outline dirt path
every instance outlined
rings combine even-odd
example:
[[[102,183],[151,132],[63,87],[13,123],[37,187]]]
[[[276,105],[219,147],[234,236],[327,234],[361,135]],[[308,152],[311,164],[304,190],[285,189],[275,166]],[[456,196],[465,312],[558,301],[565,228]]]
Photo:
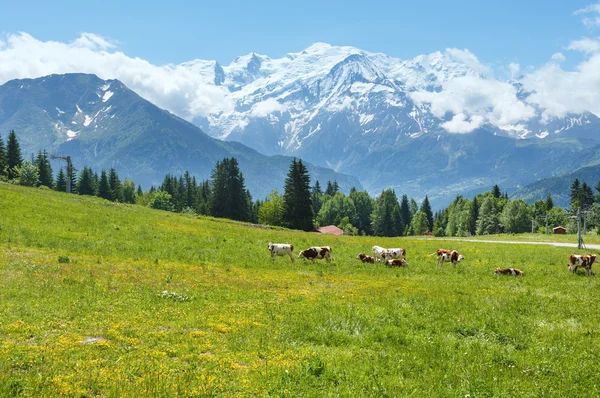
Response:
[[[473,242],[489,243],[508,244],[514,244],[537,245],[546,245],[560,247],[570,247],[577,248],[578,245],[576,243],[554,242],[545,242],[523,241],[511,241],[493,240],[473,239],[451,238],[444,238],[444,240],[460,241]],[[584,248],[596,250],[600,250],[600,244],[584,244]]]

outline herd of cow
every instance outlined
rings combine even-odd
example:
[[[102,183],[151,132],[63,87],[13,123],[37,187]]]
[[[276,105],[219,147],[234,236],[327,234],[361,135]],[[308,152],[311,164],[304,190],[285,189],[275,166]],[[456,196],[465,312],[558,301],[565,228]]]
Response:
[[[391,248],[387,249],[379,246],[372,246],[372,257],[360,252],[356,258],[365,263],[371,263],[382,262],[388,266],[408,266],[406,259],[406,250],[402,248]],[[569,259],[568,268],[571,272],[575,272],[579,266],[585,269],[588,276],[592,275],[591,268],[596,259],[596,255],[582,255],[572,254]],[[314,246],[300,252],[298,258],[303,258],[314,262],[318,259],[325,259],[329,264],[331,261],[331,247],[327,246]],[[450,262],[454,266],[466,258],[455,250],[439,249],[428,256],[437,255],[436,265],[443,265],[444,262]],[[277,256],[283,256],[288,255],[294,264],[294,246],[291,244],[276,244],[268,242],[268,246],[273,262],[274,262]],[[496,268],[495,275],[505,275],[522,276],[525,274],[521,270],[512,268]]]

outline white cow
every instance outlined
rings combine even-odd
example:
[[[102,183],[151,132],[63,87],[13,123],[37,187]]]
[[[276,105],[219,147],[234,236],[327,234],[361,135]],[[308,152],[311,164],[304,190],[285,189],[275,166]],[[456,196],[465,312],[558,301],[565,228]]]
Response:
[[[388,256],[385,258],[390,259],[405,259],[406,254],[406,250],[402,248],[388,248],[387,250]]]
[[[373,257],[378,261],[385,261],[388,257],[388,250],[384,248],[376,245],[372,247],[372,249]]]
[[[292,244],[281,244],[268,242],[268,248],[271,254],[272,259],[274,263],[276,256],[282,256],[289,255],[290,258],[293,264],[295,260],[293,252],[294,248]]]

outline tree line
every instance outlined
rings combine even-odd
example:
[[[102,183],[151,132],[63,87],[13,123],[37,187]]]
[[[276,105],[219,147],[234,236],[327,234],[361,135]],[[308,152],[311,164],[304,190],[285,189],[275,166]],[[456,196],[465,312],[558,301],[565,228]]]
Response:
[[[318,180],[312,186],[308,170],[301,160],[293,159],[286,178],[282,195],[275,189],[264,200],[254,200],[245,185],[244,177],[236,158],[226,158],[217,162],[208,180],[199,181],[187,171],[179,177],[168,173],[158,187],[152,186],[145,192],[131,180],[121,181],[115,169],[103,170],[99,174],[87,166],[72,176],[73,193],[94,196],[117,202],[137,204],[163,210],[203,215],[309,231],[324,225],[337,225],[348,235],[398,236],[430,234],[437,236],[468,236],[507,233],[544,232],[547,224],[550,228],[561,225],[572,231],[577,223],[573,216],[579,208],[585,215],[588,229],[600,226],[600,180],[595,188],[596,195],[588,184],[575,179],[570,190],[570,209],[554,206],[551,195],[530,205],[522,200],[511,200],[496,184],[491,190],[477,195],[472,199],[459,196],[445,209],[433,213],[428,196],[419,203],[406,195],[399,197],[393,189],[385,189],[374,199],[366,192],[352,188],[348,195],[341,192],[337,181],[328,181],[324,190]],[[24,160],[15,133],[11,130],[6,146],[0,135],[0,178],[22,185],[66,191],[66,173],[61,167],[54,179],[47,151],[40,151],[29,160]]]

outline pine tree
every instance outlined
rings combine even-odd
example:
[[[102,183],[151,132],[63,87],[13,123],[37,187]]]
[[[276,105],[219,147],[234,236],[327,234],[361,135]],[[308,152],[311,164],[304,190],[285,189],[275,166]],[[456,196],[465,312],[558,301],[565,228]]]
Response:
[[[114,201],[123,202],[123,194],[122,185],[118,175],[114,167],[110,169],[108,177],[108,181],[110,189],[111,200]]]
[[[550,194],[548,194],[548,195],[545,202],[545,206],[547,211],[550,211],[554,206],[553,200]]]
[[[401,221],[399,228],[401,234],[403,234],[406,227],[410,225],[412,221],[412,215],[410,210],[410,206],[408,197],[405,193],[402,197],[400,205]]]
[[[422,212],[426,215],[427,221],[427,227],[429,231],[432,231],[433,227],[433,214],[428,198],[428,196],[426,195],[421,205],[420,210]]]
[[[19,143],[16,136],[14,130],[11,130],[8,137],[7,150],[7,175],[9,179],[13,179],[17,177],[16,169],[22,165],[23,160]]]
[[[290,228],[308,231],[313,230],[313,207],[311,199],[310,184],[310,176],[308,170],[301,160],[298,161],[294,158],[292,162],[285,182],[284,195],[284,221]]]
[[[576,211],[576,209],[580,208],[582,204],[581,201],[581,187],[580,182],[578,178],[576,178],[573,182],[571,186],[570,193],[570,207],[572,211]]]
[[[411,216],[411,220],[417,212],[419,208],[417,203],[415,199],[411,198],[409,202],[409,207]]]
[[[62,167],[61,167],[57,175],[56,179],[56,183],[55,190],[58,191],[62,192],[66,192],[66,176]]]
[[[319,181],[316,181],[316,182],[312,189],[311,194],[311,199],[313,206],[313,214],[318,214],[323,204],[323,197],[322,199],[323,194]]]
[[[97,195],[102,198],[108,200],[112,200],[112,196],[109,183],[109,179],[108,178],[105,170],[103,169],[100,176],[98,186],[98,191]]]
[[[7,169],[8,165],[7,160],[7,155],[5,145],[1,135],[0,136],[0,177],[4,177],[7,176]]]
[[[94,179],[92,170],[87,166],[85,166],[79,176],[77,183],[77,192],[81,195],[87,195],[94,196],[96,191],[94,184]]]
[[[141,185],[138,185],[137,192],[138,197],[144,196],[143,195],[143,191]]]
[[[329,182],[328,180],[327,184],[326,189],[324,194],[329,196],[333,196],[335,194],[333,185],[330,180]]]
[[[584,181],[581,188],[580,199],[582,210],[585,211],[589,210],[593,205],[594,203],[594,196],[592,188],[586,183]]]
[[[492,193],[493,197],[497,199],[501,198],[502,194],[500,189],[498,185],[494,185],[492,189]]]
[[[243,175],[239,169],[237,159],[235,158],[226,158],[221,162],[217,162],[216,166],[211,175],[212,184],[211,189],[212,193],[210,203],[211,215],[218,217],[223,217],[243,221],[248,221],[251,210],[251,199],[248,192],[245,187],[245,181]]]
[[[477,220],[479,216],[479,202],[477,197],[476,195],[471,203],[470,216],[469,228],[469,232],[472,236],[476,235],[477,227]]]
[[[53,178],[53,172],[49,161],[47,152],[45,151],[39,151],[36,160],[36,164],[38,168],[39,178],[39,186],[45,186],[49,188],[53,188],[54,183]]]

